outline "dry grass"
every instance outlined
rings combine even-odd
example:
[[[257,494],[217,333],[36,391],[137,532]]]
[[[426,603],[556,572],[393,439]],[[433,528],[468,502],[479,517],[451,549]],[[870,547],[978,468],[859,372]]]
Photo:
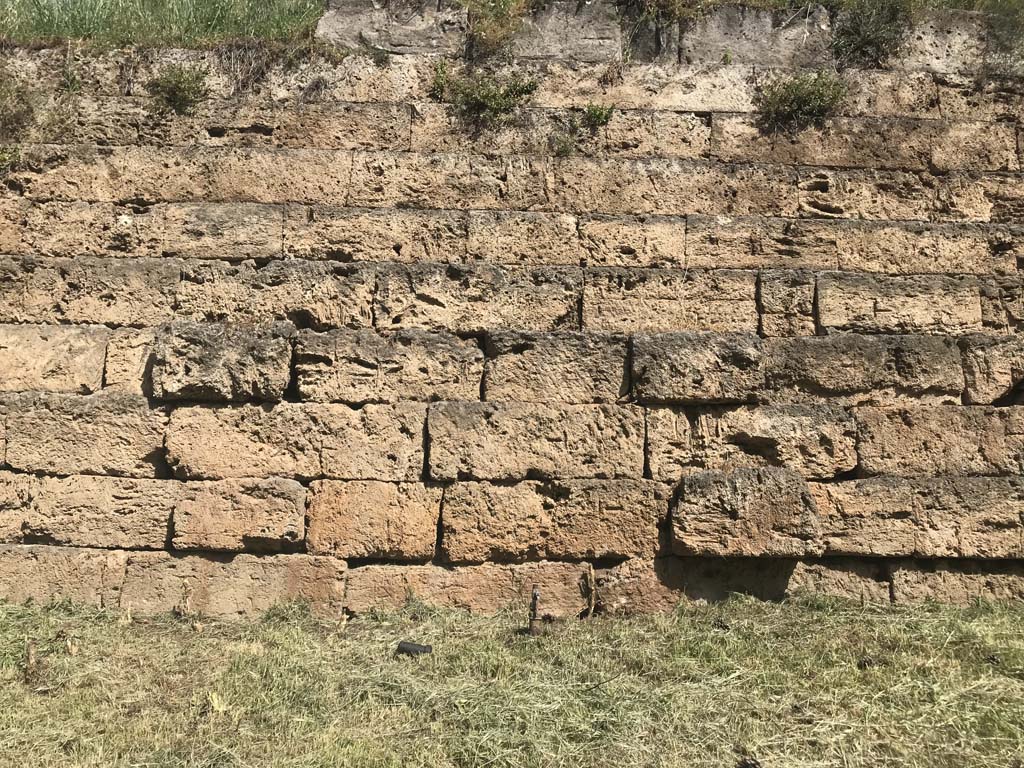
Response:
[[[63,606],[44,608],[0,607],[0,763],[4,766],[219,766],[616,766],[733,766],[760,764],[767,767],[853,766],[1014,767],[1024,758],[1024,607],[882,609],[835,602],[799,602],[777,605],[738,600],[719,605],[687,607],[674,615],[621,620],[601,618],[557,627],[539,640],[516,633],[520,617],[479,618],[419,608],[342,623],[320,623],[298,608],[282,609],[261,622],[192,624],[170,618],[144,622]],[[435,645],[431,656],[395,658],[392,652],[401,638]]]

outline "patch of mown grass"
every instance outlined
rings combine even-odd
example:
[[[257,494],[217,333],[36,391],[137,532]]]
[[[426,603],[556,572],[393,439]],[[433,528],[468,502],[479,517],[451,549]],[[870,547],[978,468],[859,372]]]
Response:
[[[229,40],[247,38],[271,41],[290,41],[309,37],[324,9],[323,0],[0,0],[0,37],[17,44],[36,44],[61,40],[87,40],[97,45],[115,47],[128,45],[153,46],[210,47]]]
[[[206,82],[207,72],[205,68],[199,66],[173,65],[164,69],[156,76],[146,83],[146,87],[159,111],[169,111],[179,115],[190,114],[194,109],[208,94],[208,88]]]
[[[460,121],[474,130],[492,129],[508,121],[525,103],[539,86],[536,80],[515,75],[501,76],[480,72],[462,76],[451,74],[443,62],[437,65],[430,89],[430,95],[434,100],[449,104]]]
[[[775,604],[735,599],[717,605],[688,605],[671,615],[618,619],[600,617],[557,625],[539,639],[518,633],[525,617],[506,615],[490,618],[412,607],[402,612],[334,622],[320,620],[298,606],[286,606],[262,620],[233,623],[165,618],[142,621],[82,608],[0,606],[0,765],[48,767],[241,766],[517,766],[707,767],[828,765],[925,767],[1012,766],[1024,756],[1024,606],[980,605],[966,609],[935,606],[877,607],[818,599]],[[400,639],[433,644],[434,654],[413,658],[393,655]]]
[[[760,89],[755,98],[758,126],[764,133],[795,132],[811,127],[820,127],[837,112],[845,100],[848,88],[844,82],[836,73],[826,70],[819,70],[773,80]]]

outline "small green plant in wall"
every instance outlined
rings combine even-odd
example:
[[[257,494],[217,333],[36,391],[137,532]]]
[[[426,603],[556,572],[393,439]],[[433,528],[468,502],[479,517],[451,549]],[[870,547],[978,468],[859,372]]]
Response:
[[[206,82],[207,71],[203,68],[195,66],[175,65],[165,69],[146,84],[146,88],[153,100],[154,104],[159,111],[168,111],[180,115],[190,114],[198,103],[205,99],[208,93]]]
[[[847,85],[835,72],[827,70],[797,74],[792,77],[775,80],[765,85],[755,97],[758,127],[764,133],[795,132],[811,127],[820,127],[840,109],[847,95]]]
[[[481,73],[465,76],[456,76],[451,74],[444,63],[439,63],[436,68],[430,91],[431,99],[449,104],[460,121],[474,130],[492,129],[508,121],[526,102],[539,86],[536,80],[515,75],[503,76]]]

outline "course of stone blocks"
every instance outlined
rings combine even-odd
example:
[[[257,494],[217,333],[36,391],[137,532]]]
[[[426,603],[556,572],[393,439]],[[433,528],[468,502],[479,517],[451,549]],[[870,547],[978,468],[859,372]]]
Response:
[[[466,14],[448,6],[394,10],[348,0],[336,3],[320,25],[325,36],[391,51],[386,62],[356,52],[335,65],[317,61],[273,67],[256,87],[240,93],[212,52],[74,54],[82,90],[60,140],[23,146],[26,159],[3,178],[0,209],[0,598],[73,600],[143,613],[175,610],[237,616],[299,598],[330,614],[419,601],[486,612],[526,603],[535,584],[551,617],[664,609],[685,598],[719,598],[734,590],[774,600],[804,590],[878,601],[1024,599],[1024,339],[1022,122],[1024,82],[998,73],[975,74],[985,41],[976,17],[953,14],[916,31],[891,69],[843,72],[852,90],[844,110],[824,128],[765,137],[755,127],[754,94],[767,80],[827,59],[830,18],[725,9],[685,30],[637,28],[629,40],[613,5],[557,2],[524,23],[506,69],[535,77],[539,89],[519,115],[498,130],[470,132],[428,94],[438,59],[458,68]],[[189,115],[154,114],[140,84],[173,62],[206,65],[210,95]],[[4,64],[45,93],[55,93],[69,63],[66,49],[5,50]],[[588,103],[615,105],[609,124],[577,135],[571,153],[552,153],[552,137]]]

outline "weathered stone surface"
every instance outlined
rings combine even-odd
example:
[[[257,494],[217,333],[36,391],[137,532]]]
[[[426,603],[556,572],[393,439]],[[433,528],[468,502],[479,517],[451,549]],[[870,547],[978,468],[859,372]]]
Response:
[[[686,263],[690,268],[785,269],[838,269],[838,258],[835,227],[824,221],[774,218],[755,216],[711,216],[691,215],[686,218]]]
[[[774,340],[767,344],[764,365],[766,377],[762,400],[772,402],[828,400],[832,404],[883,404],[904,402],[941,403],[959,403],[963,384],[960,356],[953,340],[929,335],[871,336],[852,334],[836,334],[824,337],[804,337]]]
[[[687,267],[687,232],[688,220],[682,217],[648,216],[627,217],[613,216],[592,216],[580,220],[578,227],[588,265],[595,266],[645,267]],[[691,266],[717,266],[711,264]]]
[[[528,210],[546,202],[544,184],[545,160],[521,156],[491,157],[480,155],[367,152],[355,152],[350,187],[343,205],[375,208],[388,207],[438,209]]]
[[[279,206],[248,203],[182,203],[154,206],[153,221],[148,228],[140,224],[147,216],[119,211],[118,224],[145,233],[152,239],[155,255],[186,258],[243,260],[280,258],[282,254],[281,229],[285,211]]]
[[[828,11],[823,6],[809,6],[803,18],[793,24],[792,12],[763,10],[755,8],[728,5],[715,8],[700,16],[692,25],[688,25],[680,35],[680,60],[712,64],[728,60],[765,66],[796,67],[818,65],[830,61],[831,25]]]
[[[114,609],[119,606],[120,592],[124,579],[128,553],[121,551],[69,548],[52,546],[0,545],[0,598],[16,603],[32,602],[44,605],[54,600],[70,600],[79,604]]]
[[[671,482],[700,469],[728,471],[740,468],[782,466],[809,478],[829,478],[852,470],[857,464],[855,422],[842,408],[825,405],[787,405],[718,409],[692,414],[677,408],[647,409],[648,462],[654,479]]]
[[[89,396],[44,394],[11,396],[4,399],[7,409],[7,443],[6,462],[12,468],[24,471],[58,474],[100,474],[131,477],[157,477],[163,472],[163,434],[167,416],[161,408],[150,408],[145,398],[126,395],[101,393]]]
[[[899,563],[892,568],[892,587],[893,601],[900,604],[930,601],[967,605],[979,600],[988,601],[1019,601],[1024,599],[1024,564],[1017,562],[992,564],[986,563],[964,563],[953,561],[941,561]]]
[[[468,27],[467,12],[464,8],[445,3],[422,5],[396,3],[389,6],[378,6],[356,0],[331,0],[325,13],[318,22],[316,35],[343,47],[357,49],[364,46],[399,54],[429,53],[455,53],[461,46]]]
[[[997,408],[976,406],[919,406],[896,408],[863,407],[854,410],[858,431],[858,451],[861,471],[869,475],[1016,475],[1024,473],[1024,407]]]
[[[966,384],[965,402],[971,404],[1005,404],[1008,400],[1018,405],[1021,399],[1020,386],[1024,379],[1024,339],[1018,336],[993,336],[977,334],[960,338],[960,348],[963,354],[963,367]]]
[[[894,57],[905,69],[918,69],[934,72],[975,72],[985,59],[986,37],[986,22],[982,14],[959,10],[938,10],[924,18],[917,20],[912,34],[906,35],[898,52]]]
[[[226,321],[238,323],[263,323],[273,320],[289,320],[299,327],[310,327],[318,330],[342,327],[356,328],[370,326],[372,316],[371,302],[376,277],[373,267],[319,262],[293,261],[274,261],[260,267],[250,262],[235,265],[206,262],[190,264],[183,271],[181,284],[177,294],[177,314],[198,321]]]
[[[129,554],[119,606],[137,615],[152,615],[174,611],[186,615],[199,615],[223,618],[232,618],[256,615],[284,602],[305,600],[318,613],[329,616],[339,616],[342,609],[345,578],[345,563],[334,558],[314,557],[299,554],[259,556],[208,557],[193,555],[176,555],[165,552]]]
[[[349,559],[365,558],[412,561],[426,561],[434,557],[437,534],[437,523],[441,508],[442,489],[415,483],[393,483],[374,481],[356,481],[344,482],[327,480],[312,483],[308,515],[307,550],[312,554],[327,554]]]
[[[789,557],[819,554],[821,550],[817,509],[805,481],[797,474],[788,470],[770,467],[757,469],[739,469],[728,473],[702,472],[684,477],[671,514],[673,553],[685,555],[720,556],[766,556]]]
[[[512,53],[515,57],[527,59],[549,59],[594,62],[616,61],[622,57],[623,32],[616,6],[609,2],[598,2],[581,5],[573,0],[556,0],[538,8],[535,13],[525,16],[512,42]]]
[[[441,403],[430,406],[428,424],[430,440],[429,463],[430,477],[441,480],[470,479],[488,480],[523,479],[531,477],[566,478],[640,478],[643,473],[644,451],[644,428],[642,411],[627,406],[464,403]]]
[[[209,482],[174,483],[179,497],[174,509],[172,548],[177,549],[271,552],[293,549],[302,542],[305,528],[305,489],[297,482],[280,478],[271,478],[266,480],[247,479]]]
[[[982,325],[981,298],[977,281],[966,277],[920,276],[893,276],[881,277],[839,273],[823,274],[818,278],[818,309],[820,325],[828,331],[853,331],[871,333],[918,333],[959,334],[980,330]]]
[[[757,331],[757,308],[755,298],[757,273],[727,270],[699,271],[673,270],[630,270],[600,268],[586,270],[583,303],[583,323],[586,330],[655,333],[692,330],[735,331]]]
[[[596,612],[623,615],[670,611],[683,601],[694,600],[721,601],[733,593],[748,594],[761,599],[776,600],[803,594],[827,595],[878,603],[889,603],[889,577],[886,569],[873,562],[838,558],[823,560],[798,561],[770,558],[661,557],[653,560],[632,559],[612,568],[596,570]]]
[[[153,328],[140,329],[130,328],[119,328],[111,332],[107,347],[103,379],[104,387],[107,391],[138,395],[148,395],[151,391],[150,370],[152,363],[152,355],[156,332]]]
[[[110,331],[103,327],[42,326],[38,325],[0,325],[0,392],[40,391],[88,394],[95,392],[102,387],[105,355]]]
[[[405,480],[418,480],[423,470],[423,427],[426,409],[422,404],[368,405],[356,410],[344,405],[280,403],[272,407],[241,406],[177,408],[173,412],[167,429],[166,444],[168,459],[178,477],[189,479],[216,479],[232,477],[270,477]]]
[[[351,569],[348,574],[344,608],[358,614],[376,608],[400,608],[411,598],[433,606],[464,609],[476,614],[492,614],[512,606],[525,612],[530,602],[532,589],[536,585],[540,590],[539,610],[541,615],[556,618],[572,618],[589,611],[592,606],[592,570],[589,564],[545,562],[510,565],[492,563],[449,569],[431,565],[415,566],[374,565]]]
[[[166,400],[219,401],[279,401],[289,383],[294,327],[289,323],[268,324],[257,326],[227,323],[177,323],[162,328],[157,332],[152,354],[151,379],[153,397]]]
[[[821,526],[826,552],[830,554],[894,557],[1020,558],[1024,553],[1024,481],[1020,478],[896,478],[884,477],[833,484],[811,484],[811,492],[821,516]]]
[[[797,173],[789,168],[749,165],[724,165],[706,162],[656,158],[648,159],[602,159],[569,157],[553,159],[547,181],[548,205],[557,210],[579,213],[685,215],[691,214],[726,215],[756,214],[778,216],[794,216],[798,207]]]
[[[798,194],[798,208],[801,216],[813,218],[834,218],[903,221],[928,221],[936,208],[934,185],[924,183],[920,174],[898,171],[810,169],[801,173]]]
[[[551,265],[578,266],[586,256],[579,239],[576,218],[567,214],[491,211],[469,211],[468,250],[469,260],[506,265]]]
[[[473,400],[479,398],[484,361],[482,352],[476,343],[447,334],[410,329],[382,335],[370,330],[341,330],[324,333],[301,332],[296,343],[295,360],[298,393],[303,400],[353,403],[378,402],[396,402],[404,400]]]
[[[87,259],[0,258],[0,321],[19,323],[88,323],[118,325],[150,325],[168,321],[173,314],[175,293],[179,282],[181,266],[177,261],[156,259],[120,260]]]
[[[578,403],[615,402],[628,393],[627,341],[624,336],[605,334],[530,334],[496,333],[488,337],[486,361],[483,384],[484,399],[488,401],[550,402]]]
[[[471,482],[456,483],[445,490],[442,524],[442,551],[448,560],[454,562],[514,561],[540,559],[591,559],[611,557],[653,556],[658,550],[658,525],[667,516],[669,488],[661,484],[643,480],[579,480],[567,482],[522,482],[515,485],[495,485]]]
[[[736,403],[755,402],[761,398],[765,385],[764,361],[766,346],[763,340],[753,334],[679,333],[681,334],[639,335],[633,338],[632,375],[635,395],[640,402],[657,404],[670,403]]]
[[[181,484],[168,481],[86,476],[59,478],[20,474],[0,473],[0,539],[12,543],[36,543],[85,547],[135,549],[161,549],[166,545],[170,523],[175,504],[183,488]]]
[[[287,206],[284,228],[284,253],[290,257],[302,259],[364,262],[383,261],[410,262],[458,262],[466,259],[468,231],[467,213],[460,211],[424,211],[393,209],[351,209],[316,206]]]
[[[581,270],[569,268],[505,268],[489,265],[416,265],[381,269],[374,305],[377,327],[396,329],[419,328],[469,334],[493,330],[519,329],[540,331],[578,329],[578,306],[581,289]]]
[[[979,286],[981,297],[981,308],[982,322],[986,331],[1001,333],[1015,333],[1024,326],[1024,283],[1020,276],[994,276],[979,279]]]
[[[800,270],[765,270],[758,278],[758,291],[761,334],[767,337],[813,336],[816,332],[815,307],[815,278],[813,273]]]

